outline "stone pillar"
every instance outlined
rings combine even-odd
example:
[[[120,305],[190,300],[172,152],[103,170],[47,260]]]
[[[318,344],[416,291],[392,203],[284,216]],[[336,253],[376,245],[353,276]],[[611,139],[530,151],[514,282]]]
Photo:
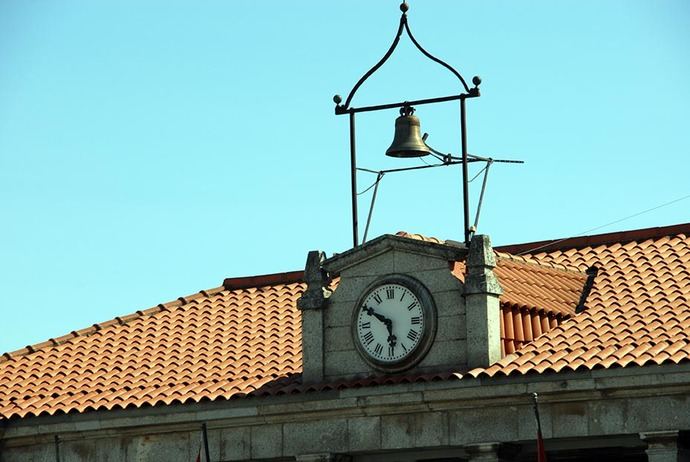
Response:
[[[467,360],[469,368],[487,367],[501,359],[500,336],[500,311],[499,298],[503,291],[492,269],[497,265],[489,236],[483,235],[475,235],[471,241],[466,263],[466,271],[464,293],[466,304],[467,346]]]
[[[468,456],[468,462],[502,462],[507,461],[499,456],[500,443],[494,442],[489,443],[483,443],[465,446],[465,450]]]
[[[683,448],[679,447],[678,440],[678,430],[671,430],[669,431],[664,431],[646,432],[640,433],[640,438],[648,444],[646,451],[649,462],[690,462],[690,453]]]
[[[303,370],[302,379],[304,384],[309,384],[322,382],[324,377],[324,312],[330,292],[327,287],[329,282],[329,278],[325,271],[321,268],[321,264],[325,257],[324,253],[320,251],[310,251],[308,255],[305,270],[305,280],[307,288],[296,304],[302,313],[302,340]]]
[[[299,455],[295,458],[297,462],[351,462],[351,457],[347,455],[340,454],[324,453],[319,453],[317,454],[311,454]]]

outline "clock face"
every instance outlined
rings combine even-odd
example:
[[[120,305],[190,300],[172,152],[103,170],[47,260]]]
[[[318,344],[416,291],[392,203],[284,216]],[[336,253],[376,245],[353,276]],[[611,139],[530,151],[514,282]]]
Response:
[[[420,359],[430,344],[430,335],[435,327],[433,303],[425,288],[414,279],[398,276],[385,278],[366,291],[356,307],[353,319],[353,333],[357,347],[365,360],[376,367],[386,370],[405,369],[396,366],[411,366],[415,359]]]

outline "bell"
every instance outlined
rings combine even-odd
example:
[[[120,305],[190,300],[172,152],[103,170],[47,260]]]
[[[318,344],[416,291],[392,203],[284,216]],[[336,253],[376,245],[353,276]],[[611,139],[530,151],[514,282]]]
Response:
[[[386,152],[387,156],[402,158],[422,157],[430,154],[431,150],[425,143],[420,135],[421,129],[420,119],[414,115],[414,108],[406,106],[400,109],[401,115],[395,120],[395,131],[394,138],[391,145]]]

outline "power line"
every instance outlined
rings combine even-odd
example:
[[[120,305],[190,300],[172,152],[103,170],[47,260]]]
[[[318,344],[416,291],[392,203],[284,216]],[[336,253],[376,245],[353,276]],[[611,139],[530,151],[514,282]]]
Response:
[[[598,230],[644,214],[673,204],[681,201],[690,198],[690,194],[645,210],[636,213],[614,221],[589,229],[572,236],[555,241],[521,252],[516,255],[520,256],[526,254],[570,240]]]

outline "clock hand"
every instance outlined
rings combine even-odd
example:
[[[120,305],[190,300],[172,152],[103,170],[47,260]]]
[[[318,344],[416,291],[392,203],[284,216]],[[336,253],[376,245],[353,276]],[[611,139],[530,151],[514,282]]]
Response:
[[[396,341],[397,341],[397,337],[392,333],[392,323],[390,323],[386,325],[389,333],[388,339],[387,339],[391,347],[395,347]]]
[[[381,314],[377,313],[371,308],[367,306],[364,306],[364,309],[368,315],[376,317],[379,320],[384,323],[386,327],[389,334],[387,341],[391,347],[394,347],[397,341],[397,337],[393,334],[392,329],[392,321]]]
[[[387,318],[380,314],[375,312],[372,308],[365,306],[364,305],[364,309],[367,313],[367,314],[375,317],[382,322],[387,325],[391,323],[391,321]]]

